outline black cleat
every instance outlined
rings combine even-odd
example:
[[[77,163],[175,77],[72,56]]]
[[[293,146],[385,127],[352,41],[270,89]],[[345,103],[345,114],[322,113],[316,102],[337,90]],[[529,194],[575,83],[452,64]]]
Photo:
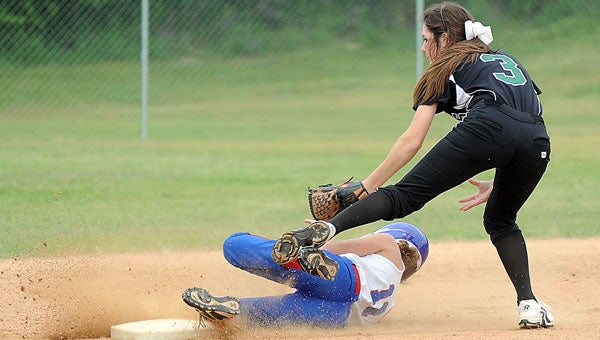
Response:
[[[330,223],[323,221],[316,221],[303,228],[283,234],[276,242],[272,249],[272,257],[275,262],[281,265],[285,264],[295,259],[298,255],[299,248],[307,246],[319,248],[327,241],[333,237],[335,233],[335,227]]]
[[[205,327],[203,320],[212,321],[219,321],[227,319],[240,314],[240,304],[238,299],[230,296],[218,297],[213,296],[204,289],[203,288],[193,287],[185,290],[182,294],[182,298],[185,303],[196,310],[200,316],[200,325]]]
[[[324,279],[332,281],[335,279],[339,269],[339,265],[335,260],[331,259],[321,250],[315,247],[302,247],[298,252],[298,263],[304,271],[312,275],[318,276]]]

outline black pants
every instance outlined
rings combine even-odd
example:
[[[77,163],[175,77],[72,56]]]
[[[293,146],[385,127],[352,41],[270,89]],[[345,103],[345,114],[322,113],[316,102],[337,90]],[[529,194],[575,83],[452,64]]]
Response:
[[[533,191],[544,173],[550,158],[550,141],[542,117],[517,111],[506,105],[487,99],[481,99],[474,104],[464,121],[460,122],[421,159],[398,183],[379,189],[392,200],[392,208],[388,216],[379,217],[388,220],[404,217],[421,208],[428,202],[440,194],[464,182],[468,179],[486,170],[496,168],[493,190],[486,205],[484,216],[484,226],[492,241],[505,234],[519,229],[516,223],[517,213]]]

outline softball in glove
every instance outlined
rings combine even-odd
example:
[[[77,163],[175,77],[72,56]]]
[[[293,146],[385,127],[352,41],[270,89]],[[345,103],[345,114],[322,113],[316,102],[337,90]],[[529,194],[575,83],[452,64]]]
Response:
[[[369,194],[361,181],[352,181],[352,177],[340,185],[326,184],[313,188],[309,188],[308,198],[310,210],[313,217],[318,220],[328,221],[343,210],[367,196]]]

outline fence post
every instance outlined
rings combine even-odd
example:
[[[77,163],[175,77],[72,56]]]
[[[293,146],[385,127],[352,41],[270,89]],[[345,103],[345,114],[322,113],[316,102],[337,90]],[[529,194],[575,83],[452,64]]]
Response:
[[[141,0],[141,52],[141,140],[147,140],[148,101],[148,53],[149,9],[149,0]]]
[[[418,81],[420,77],[423,72],[423,53],[421,53],[422,36],[422,17],[424,9],[424,0],[416,0],[415,24],[416,26],[416,81]]]

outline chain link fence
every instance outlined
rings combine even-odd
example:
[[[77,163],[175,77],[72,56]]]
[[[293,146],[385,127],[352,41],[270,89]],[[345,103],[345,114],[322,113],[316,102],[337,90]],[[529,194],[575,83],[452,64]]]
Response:
[[[269,73],[258,72],[257,60],[267,60],[267,64],[295,60],[288,68],[302,69],[306,65],[290,56],[321,49],[323,58],[345,60],[360,57],[365,68],[372,67],[379,61],[360,52],[368,49],[415,50],[415,1],[378,1],[340,0],[298,1],[256,0],[247,1],[219,0],[185,1],[150,0],[149,48],[150,64],[149,90],[150,112],[160,113],[190,102],[200,102],[223,82],[242,82],[250,78],[257,84],[271,82]],[[35,133],[35,126],[30,129],[19,128],[18,121],[47,120],[54,135],[71,133],[62,120],[87,121],[81,127],[90,135],[102,137],[112,125],[128,122],[128,129],[121,132],[134,138],[139,137],[140,72],[141,0],[5,0],[0,3],[0,107],[5,133]],[[555,0],[507,1],[463,1],[477,18],[493,27],[498,47],[518,54],[532,47],[543,53],[552,49],[553,36],[567,36],[576,44],[598,44],[598,17],[600,2],[592,0],[559,1]],[[162,121],[154,120],[150,114],[149,131],[160,130]],[[414,69],[401,69],[403,79],[414,79]]]
[[[0,240],[0,255],[27,253],[37,247],[83,247],[87,247],[127,248],[141,240],[149,247],[173,243],[185,246],[220,244],[230,227],[251,224],[288,227],[306,217],[305,183],[320,183],[325,173],[366,175],[393,141],[410,117],[410,104],[421,40],[417,37],[416,0],[0,0],[0,5]],[[478,20],[494,28],[494,46],[517,56],[545,92],[544,103],[550,102],[552,126],[564,125],[564,135],[595,135],[576,131],[592,119],[587,116],[575,129],[568,119],[572,112],[593,112],[598,92],[600,2],[596,0],[462,0]],[[144,123],[142,111],[142,4],[148,4],[148,114]],[[571,217],[565,224],[589,225],[591,211],[597,211],[593,196],[586,205],[568,209]],[[415,222],[426,225],[445,220],[444,226],[478,224],[440,215],[440,208],[431,216],[415,217]],[[561,181],[560,196],[582,194]],[[328,146],[345,157],[333,166]],[[430,133],[442,135],[448,129],[441,120]],[[329,136],[317,135],[320,125],[328,128]],[[560,207],[543,207],[538,211],[564,210]]]

